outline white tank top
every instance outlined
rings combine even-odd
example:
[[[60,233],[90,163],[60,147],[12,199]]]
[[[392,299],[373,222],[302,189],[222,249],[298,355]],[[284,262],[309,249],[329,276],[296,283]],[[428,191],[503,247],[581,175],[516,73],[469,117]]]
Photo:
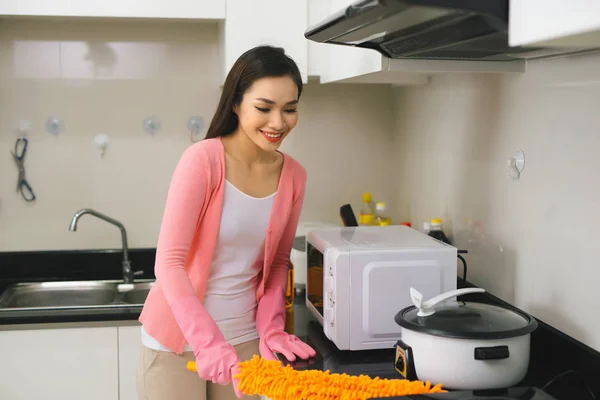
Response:
[[[258,338],[255,325],[256,306],[256,288],[259,282],[260,266],[254,265],[264,246],[265,237],[275,193],[263,198],[256,198],[243,193],[227,180],[225,186],[220,227],[203,303],[205,308],[219,327],[228,343],[235,345]],[[142,326],[142,342],[145,346],[156,350],[171,351],[148,334]],[[186,345],[185,351],[191,351],[190,345]]]

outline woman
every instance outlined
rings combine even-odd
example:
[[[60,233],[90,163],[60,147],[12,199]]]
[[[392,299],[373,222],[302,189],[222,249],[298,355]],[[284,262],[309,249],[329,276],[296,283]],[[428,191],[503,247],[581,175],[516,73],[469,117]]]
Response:
[[[156,283],[148,296],[140,317],[142,324],[142,346],[137,375],[138,397],[143,400],[229,399],[242,396],[233,377],[237,372],[237,363],[258,354],[267,359],[274,359],[274,353],[281,353],[290,361],[312,357],[316,352],[296,337],[285,332],[285,294],[289,256],[304,197],[306,170],[291,157],[277,150],[281,143],[296,125],[298,118],[297,106],[302,90],[301,76],[295,63],[278,48],[262,46],[247,51],[236,61],[226,79],[219,104],[205,139],[189,147],[183,154],[173,174],[158,240],[155,269]],[[186,369],[187,361],[196,361],[199,377]]]

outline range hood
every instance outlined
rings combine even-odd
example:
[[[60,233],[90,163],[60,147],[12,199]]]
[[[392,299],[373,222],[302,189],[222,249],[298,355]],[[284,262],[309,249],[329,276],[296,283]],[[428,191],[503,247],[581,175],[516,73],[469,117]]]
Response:
[[[307,39],[318,42],[374,49],[386,57],[394,59],[476,60],[481,61],[510,61],[526,58],[528,54],[546,55],[557,51],[538,48],[526,47],[509,47],[508,39],[509,0],[360,0],[337,12],[315,26],[310,27],[304,34]]]

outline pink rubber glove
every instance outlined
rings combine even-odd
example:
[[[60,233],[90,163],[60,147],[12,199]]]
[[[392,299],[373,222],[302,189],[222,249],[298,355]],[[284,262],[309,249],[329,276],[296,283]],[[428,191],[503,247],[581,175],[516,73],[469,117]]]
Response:
[[[280,353],[286,357],[289,361],[295,361],[297,356],[304,360],[313,357],[317,354],[314,349],[300,340],[295,335],[291,335],[285,332],[285,297],[282,290],[275,288],[266,291],[260,300],[257,308],[256,321],[256,326],[260,337],[259,348],[262,357],[269,360],[276,360],[274,353]]]
[[[304,360],[316,355],[316,351],[296,337],[285,332],[285,319],[286,315],[285,304],[285,290],[287,286],[287,277],[290,254],[303,204],[306,184],[306,172],[300,165],[297,173],[294,177],[295,181],[300,188],[293,200],[293,205],[286,227],[283,232],[273,259],[269,276],[265,286],[265,291],[258,304],[256,316],[256,327],[260,337],[259,350],[263,358],[273,360],[275,352],[283,354],[290,361],[295,361],[297,356]]]
[[[171,308],[184,336],[192,348],[196,359],[196,367],[198,375],[204,380],[222,385],[226,385],[231,382],[233,373],[237,373],[239,358],[233,346],[227,343],[217,325],[196,296],[185,296],[178,299],[172,304]],[[234,389],[238,398],[243,396],[237,389],[237,386],[234,382]]]

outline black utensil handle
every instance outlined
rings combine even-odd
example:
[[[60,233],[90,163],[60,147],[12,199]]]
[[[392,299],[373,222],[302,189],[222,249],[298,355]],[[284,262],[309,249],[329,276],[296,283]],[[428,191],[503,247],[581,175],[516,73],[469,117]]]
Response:
[[[345,227],[354,227],[359,226],[352,208],[350,204],[346,204],[340,207],[340,216]]]

